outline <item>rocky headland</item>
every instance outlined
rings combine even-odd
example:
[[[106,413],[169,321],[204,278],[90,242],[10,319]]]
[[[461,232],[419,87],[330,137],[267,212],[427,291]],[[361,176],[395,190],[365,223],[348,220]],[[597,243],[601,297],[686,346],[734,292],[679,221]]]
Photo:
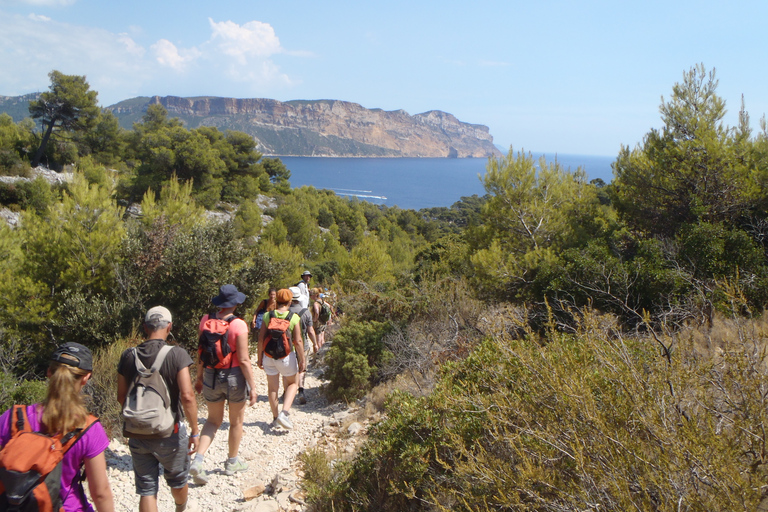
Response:
[[[487,126],[462,122],[453,115],[437,110],[411,115],[402,110],[388,111],[367,108],[355,103],[335,100],[297,101],[282,102],[271,99],[242,99],[215,97],[184,98],[172,96],[130,99],[108,107],[126,128],[139,121],[150,105],[161,104],[171,116],[180,118],[189,129],[204,126],[214,126],[222,130],[238,130],[252,135],[258,143],[258,150],[266,155],[291,156],[380,157],[483,158],[502,155],[495,146]]]

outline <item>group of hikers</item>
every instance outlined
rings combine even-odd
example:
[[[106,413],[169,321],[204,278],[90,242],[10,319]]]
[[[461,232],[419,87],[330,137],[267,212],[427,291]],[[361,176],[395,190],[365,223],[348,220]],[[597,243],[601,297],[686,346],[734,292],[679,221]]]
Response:
[[[166,343],[173,326],[172,312],[160,305],[147,310],[143,321],[144,342],[123,352],[117,368],[117,399],[122,408],[123,430],[132,458],[140,512],[157,512],[160,468],[170,488],[177,512],[199,510],[188,498],[188,477],[201,486],[209,481],[204,457],[224,419],[225,406],[229,406],[228,457],[224,463],[225,476],[248,470],[248,464],[238,457],[246,405],[253,406],[258,398],[249,344],[250,332],[254,332],[258,367],[266,373],[273,428],[293,429],[290,412],[294,399],[305,405],[304,381],[309,353],[317,353],[325,341],[325,326],[335,316],[321,289],[309,287],[311,272],[305,271],[296,287],[269,290],[269,297],[260,303],[249,325],[234,312],[247,298],[232,284],[223,285],[211,302],[218,310],[200,319],[195,382],[189,367],[196,363],[183,347]],[[87,481],[89,493],[98,512],[113,512],[114,502],[107,474],[105,452],[110,440],[97,418],[88,413],[81,392],[93,373],[93,357],[88,347],[70,342],[55,349],[47,371],[48,383],[47,394],[42,403],[14,406],[0,416],[0,510],[62,510],[66,512],[93,511],[81,482]],[[207,419],[199,429],[196,393],[201,393],[206,403]],[[281,376],[284,389],[281,410],[278,395]]]

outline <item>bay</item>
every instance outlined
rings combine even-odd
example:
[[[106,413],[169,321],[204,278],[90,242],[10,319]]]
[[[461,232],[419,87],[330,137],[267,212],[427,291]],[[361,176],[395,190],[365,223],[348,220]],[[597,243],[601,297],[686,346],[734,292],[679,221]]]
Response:
[[[290,182],[293,187],[312,186],[318,189],[329,189],[342,196],[355,197],[372,203],[415,210],[441,206],[449,207],[463,196],[484,195],[485,191],[480,178],[486,171],[487,159],[405,158],[342,158],[320,157],[287,157],[279,157],[291,172]],[[549,161],[557,160],[566,170],[575,171],[577,167],[583,167],[591,179],[599,178],[608,183],[612,179],[611,163],[614,157],[582,155],[563,155],[532,153],[536,159],[543,155]]]

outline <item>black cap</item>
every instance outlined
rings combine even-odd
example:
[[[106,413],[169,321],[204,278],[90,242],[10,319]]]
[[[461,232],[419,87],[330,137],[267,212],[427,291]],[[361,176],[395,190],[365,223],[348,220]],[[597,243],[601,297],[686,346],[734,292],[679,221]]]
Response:
[[[90,372],[93,370],[93,359],[91,351],[86,347],[78,343],[73,342],[69,342],[62,345],[55,350],[50,360],[78,368]]]

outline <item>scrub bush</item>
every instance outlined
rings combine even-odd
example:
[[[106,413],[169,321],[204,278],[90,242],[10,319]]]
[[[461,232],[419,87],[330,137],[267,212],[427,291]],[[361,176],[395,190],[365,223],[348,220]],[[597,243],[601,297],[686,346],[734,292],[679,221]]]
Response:
[[[388,361],[392,355],[386,348],[382,341],[383,337],[391,330],[390,324],[383,322],[350,322],[334,334],[333,342],[326,358],[327,366],[325,376],[330,382],[327,388],[327,392],[330,398],[349,400],[359,398],[368,391],[377,375],[378,369]]]
[[[388,399],[386,418],[369,431],[370,438],[352,464],[339,464],[338,484],[311,496],[317,510],[353,511],[438,510],[476,511],[497,510],[563,511],[568,510],[697,510],[754,510],[765,491],[768,414],[766,371],[766,321],[732,320],[709,329],[687,329],[674,336],[623,336],[601,326],[615,324],[610,319],[587,312],[574,335],[551,331],[541,339],[530,331],[516,340],[505,334],[504,319],[499,319],[495,332],[466,359],[446,364],[434,392],[421,398],[397,391]],[[660,343],[669,349],[669,358],[659,356]]]

